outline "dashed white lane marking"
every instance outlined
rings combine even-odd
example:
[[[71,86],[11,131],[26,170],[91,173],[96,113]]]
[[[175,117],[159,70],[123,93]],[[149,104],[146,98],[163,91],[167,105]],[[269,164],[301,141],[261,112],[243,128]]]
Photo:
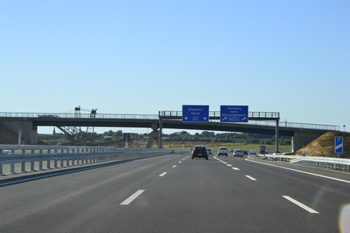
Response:
[[[245,175],[246,177],[254,181],[256,181],[256,179],[248,175]]]
[[[179,163],[182,163],[182,161],[179,161]]]
[[[123,202],[119,205],[128,205],[140,195],[146,190],[139,190],[136,192],[128,198]]]
[[[165,176],[167,173],[168,172],[164,172],[158,176],[162,177]]]
[[[240,169],[236,167],[232,167],[233,170],[240,170]]]
[[[172,167],[174,168],[178,165],[174,165]]]
[[[231,164],[227,164],[228,167],[232,167],[232,165]]]
[[[307,172],[295,169],[279,166],[271,164],[264,163],[250,160],[248,159],[244,159],[247,161],[251,162],[265,165],[269,166],[276,167],[284,169],[301,173],[311,175],[328,179],[342,182],[346,183],[350,183],[350,181],[336,178],[323,175],[315,174],[316,173]]]
[[[320,213],[307,206],[292,198],[288,196],[281,196],[284,198],[288,200],[298,206],[302,208],[310,213],[317,214],[318,214]]]

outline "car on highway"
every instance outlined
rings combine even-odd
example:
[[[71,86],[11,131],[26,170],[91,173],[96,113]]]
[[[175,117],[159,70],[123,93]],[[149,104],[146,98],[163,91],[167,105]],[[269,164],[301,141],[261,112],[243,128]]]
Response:
[[[244,154],[243,150],[239,149],[235,149],[233,153],[233,156],[236,157],[243,157],[244,155]]]
[[[220,147],[218,150],[218,156],[223,155],[225,155],[227,158],[228,154],[228,151],[226,147]]]
[[[207,148],[208,155],[212,155],[212,149],[211,148]]]
[[[256,155],[257,154],[257,150],[255,149],[251,149],[249,153],[251,155]]]
[[[204,159],[208,160],[208,152],[206,147],[204,146],[194,146],[193,150],[192,151],[192,155],[191,157],[192,159],[197,158],[206,158]]]

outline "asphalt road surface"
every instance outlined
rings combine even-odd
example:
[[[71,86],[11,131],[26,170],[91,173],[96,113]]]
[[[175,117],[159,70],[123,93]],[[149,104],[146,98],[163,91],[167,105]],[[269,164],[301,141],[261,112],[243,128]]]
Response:
[[[71,173],[57,174],[52,177],[35,178],[23,177],[25,182],[8,183],[6,179],[0,181],[0,233],[31,232],[35,233],[48,232],[95,232],[139,232],[160,233],[199,232],[203,233],[252,232],[266,233],[299,232],[315,233],[350,232],[350,178],[349,173],[340,172],[279,162],[270,162],[257,159],[245,159],[229,157],[211,157],[207,160],[203,159],[190,159],[189,155],[171,155],[143,159]]]

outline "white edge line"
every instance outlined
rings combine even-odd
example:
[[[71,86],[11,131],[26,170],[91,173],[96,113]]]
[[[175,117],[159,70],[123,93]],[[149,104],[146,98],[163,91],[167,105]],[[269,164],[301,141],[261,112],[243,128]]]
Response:
[[[140,195],[146,190],[139,190],[136,192],[128,198],[123,202],[119,205],[128,205]]]
[[[313,173],[303,171],[290,168],[283,167],[271,164],[268,164],[260,162],[254,161],[247,159],[245,160],[251,162],[265,165],[269,166],[276,167],[280,168],[297,172],[301,173],[315,176],[328,179],[342,182],[350,184],[350,181],[336,178],[323,175],[321,175]]]
[[[168,172],[164,172],[158,176],[162,177],[165,176],[167,173]]]
[[[298,206],[302,208],[310,213],[317,214],[318,214],[320,213],[307,206],[303,204],[288,196],[282,195],[282,197],[293,203]]]
[[[256,181],[256,179],[248,175],[245,175],[246,177],[254,181]]]

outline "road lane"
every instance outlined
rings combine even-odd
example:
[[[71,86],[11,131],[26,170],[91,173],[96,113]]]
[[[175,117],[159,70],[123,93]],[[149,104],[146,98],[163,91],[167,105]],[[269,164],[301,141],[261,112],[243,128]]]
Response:
[[[291,196],[299,201],[316,210],[320,213],[325,220],[337,226],[340,218],[341,218],[342,208],[350,204],[350,185],[346,183],[306,174],[284,169],[250,162],[240,159],[231,157],[228,160],[233,164],[240,168],[243,173],[248,173],[258,179],[259,183],[263,183],[264,187],[271,190],[271,192],[281,193],[281,195],[286,195]],[[336,173],[322,169],[311,168],[310,170],[314,173],[319,173],[326,176],[332,176],[345,178],[343,174]],[[276,162],[271,164],[283,165],[285,164]],[[307,171],[308,167],[302,167],[303,171]],[[299,169],[297,165],[294,169]]]
[[[309,207],[315,191],[325,184],[314,181],[317,177],[308,177],[304,174],[293,175],[290,171],[265,166],[230,157],[220,158],[224,162],[219,162],[211,157],[207,160],[190,158],[184,155],[170,155],[134,161],[123,164],[29,182],[0,188],[0,210],[0,232],[95,232],[221,232],[338,232],[338,213],[334,213],[339,204],[349,200],[342,195],[349,191],[348,186],[329,183],[330,187],[335,188],[334,198],[329,199],[321,197],[318,201],[330,203],[318,203],[315,208],[320,214],[313,215],[283,197],[287,196]],[[325,196],[331,195],[331,189],[325,189]],[[127,206],[120,204],[129,199]],[[256,180],[248,180],[247,176]],[[339,194],[342,201],[337,200]],[[337,217],[331,218],[332,213]]]
[[[98,219],[100,215],[109,215],[109,210],[114,206],[119,206],[120,203],[132,194],[148,181],[157,178],[159,173],[170,167],[170,164],[175,164],[179,159],[184,157],[184,155],[170,155],[156,158],[150,158],[117,165],[100,168],[38,180],[0,188],[0,232],[31,232],[50,232],[79,232],[77,225],[95,217]]]
[[[110,224],[108,219],[103,226],[103,232],[111,232],[118,226],[119,232],[337,232],[337,227],[318,216],[313,216],[286,200],[279,194],[272,193],[257,182],[251,182],[240,172],[235,171],[213,159],[206,160],[187,160],[182,165],[169,172],[165,178],[158,181],[148,183],[144,188],[148,191],[122,213],[117,213],[118,224]]]

